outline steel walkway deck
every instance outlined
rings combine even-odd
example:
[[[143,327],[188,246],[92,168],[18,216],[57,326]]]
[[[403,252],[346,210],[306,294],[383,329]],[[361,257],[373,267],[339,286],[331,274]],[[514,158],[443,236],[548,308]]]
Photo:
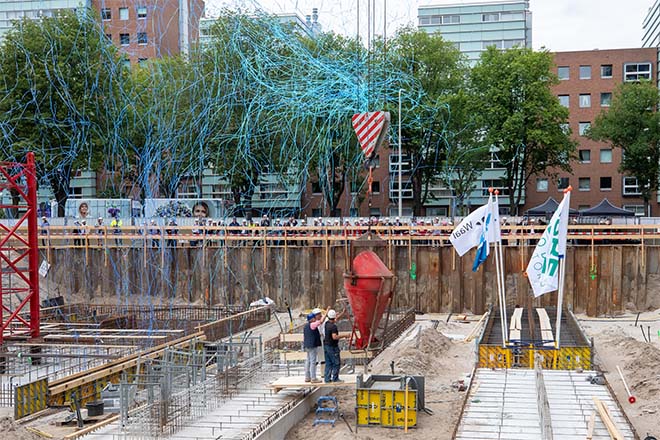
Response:
[[[489,439],[508,440],[537,440],[541,439],[540,420],[537,404],[535,371],[531,370],[514,369],[502,370],[478,369],[474,377],[470,393],[457,433],[456,440],[485,440]],[[617,426],[626,439],[634,440],[633,432],[606,386],[591,384],[586,378],[595,372],[578,373],[573,371],[553,370],[544,370],[543,375],[551,414],[553,438],[557,440],[585,440],[587,432],[587,424],[591,414],[595,409],[592,397],[596,397],[606,404]],[[597,415],[593,440],[611,440],[608,431]]]

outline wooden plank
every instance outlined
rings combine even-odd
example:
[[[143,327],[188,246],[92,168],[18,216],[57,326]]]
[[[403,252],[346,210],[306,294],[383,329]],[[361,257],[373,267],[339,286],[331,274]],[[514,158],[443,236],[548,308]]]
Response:
[[[587,431],[586,440],[593,440],[593,434],[595,426],[595,421],[596,413],[597,412],[593,411],[590,416],[587,427]]]
[[[536,311],[539,317],[540,324],[540,328],[543,330],[548,330],[552,331],[552,327],[550,323],[549,317],[545,308],[536,308]]]
[[[94,431],[112,423],[120,419],[120,415],[116,415],[93,425],[84,428],[80,430],[73,433],[67,435],[63,437],[63,440],[73,440],[83,436]]]
[[[53,335],[47,335],[42,338],[45,340],[90,340],[92,341],[100,338],[105,339],[113,339],[117,340],[128,339],[134,340],[153,339],[164,339],[170,337],[166,335],[109,335],[105,334],[103,335],[99,335],[61,334],[55,334]]]
[[[522,328],[521,320],[523,311],[524,309],[519,307],[517,309],[516,307],[510,321],[510,329],[512,329],[521,330]]]
[[[289,376],[281,377],[268,385],[268,387],[278,391],[282,389],[293,388],[311,388],[322,387],[327,388],[352,387],[356,385],[357,381],[356,382],[357,375],[353,374],[349,375],[340,375],[339,378],[344,382],[332,382],[328,383],[324,382],[313,383],[309,382],[305,382],[305,376]]]
[[[610,435],[611,439],[616,440],[625,440],[623,436],[618,429],[616,425],[612,419],[608,409],[606,405],[596,397],[592,397],[595,404],[597,410]]]
[[[376,356],[376,351],[372,350],[368,352],[368,354],[363,351],[341,351],[340,354],[341,359],[363,359],[367,357],[372,358]],[[306,359],[307,353],[303,351],[290,351],[288,352],[280,352],[285,362],[302,361]],[[322,357],[322,353],[319,353],[319,356]]]
[[[281,333],[280,336],[280,342],[303,342],[304,338],[304,334],[300,333]],[[351,335],[351,331],[341,331],[338,336],[345,338],[349,338]],[[359,332],[358,333],[359,336]]]

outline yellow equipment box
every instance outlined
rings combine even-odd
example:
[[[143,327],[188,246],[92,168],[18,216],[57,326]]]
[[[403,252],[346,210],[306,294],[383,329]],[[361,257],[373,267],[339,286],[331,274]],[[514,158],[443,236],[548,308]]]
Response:
[[[395,428],[404,428],[406,419],[408,428],[415,427],[417,423],[417,415],[419,410],[423,409],[423,394],[424,378],[420,376],[394,376],[376,375],[368,376],[365,381],[361,374],[357,379],[356,404],[357,426],[377,426]],[[408,391],[406,391],[406,381],[408,385]]]

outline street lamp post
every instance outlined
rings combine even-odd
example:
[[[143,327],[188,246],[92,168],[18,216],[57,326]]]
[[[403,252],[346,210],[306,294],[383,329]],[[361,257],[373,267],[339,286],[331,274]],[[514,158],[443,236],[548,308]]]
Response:
[[[398,120],[399,118],[398,125],[398,187],[399,191],[398,198],[398,215],[401,219],[402,215],[402,150],[401,127],[401,118],[402,120],[401,111],[402,106],[401,103],[401,95],[402,89],[399,89],[398,96]]]

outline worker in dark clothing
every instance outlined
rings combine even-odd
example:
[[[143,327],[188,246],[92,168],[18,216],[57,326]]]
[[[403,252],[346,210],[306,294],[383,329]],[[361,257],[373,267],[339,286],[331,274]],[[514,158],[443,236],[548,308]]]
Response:
[[[330,309],[327,314],[327,318],[328,320],[325,325],[324,353],[325,355],[325,371],[324,378],[326,383],[333,382],[344,382],[338,378],[341,365],[339,343],[340,335],[336,324],[337,314],[335,310]]]
[[[319,346],[321,348],[321,335],[318,328],[322,325],[324,318],[321,309],[315,308],[307,317],[308,321],[303,330],[303,345],[307,355],[305,362],[305,382],[317,383],[321,381],[316,376],[316,366]]]

